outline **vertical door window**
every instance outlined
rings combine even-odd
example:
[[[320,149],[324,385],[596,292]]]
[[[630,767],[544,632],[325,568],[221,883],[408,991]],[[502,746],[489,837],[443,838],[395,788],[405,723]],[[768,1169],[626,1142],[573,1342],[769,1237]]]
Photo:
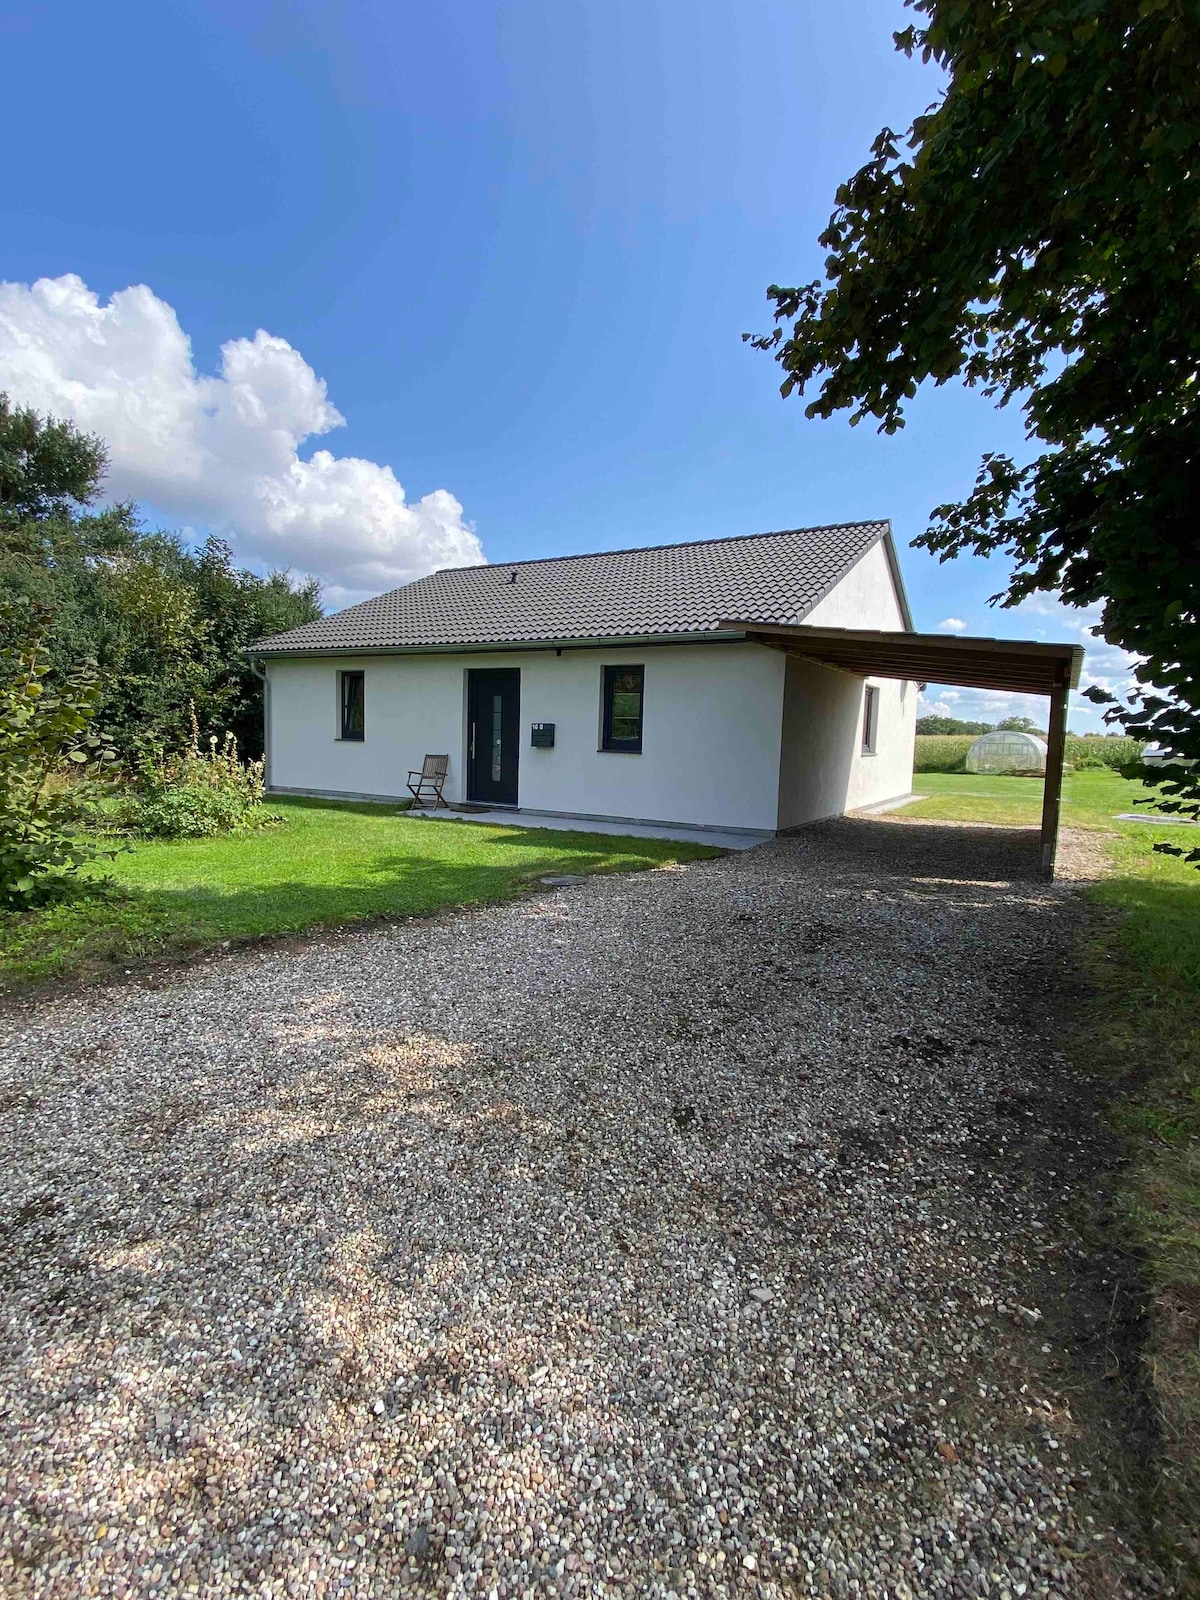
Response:
[[[340,739],[347,741],[362,741],[365,736],[365,673],[361,670],[340,672]]]
[[[503,697],[497,693],[492,699],[491,764],[491,775],[494,782],[500,782],[502,770],[503,738]]]

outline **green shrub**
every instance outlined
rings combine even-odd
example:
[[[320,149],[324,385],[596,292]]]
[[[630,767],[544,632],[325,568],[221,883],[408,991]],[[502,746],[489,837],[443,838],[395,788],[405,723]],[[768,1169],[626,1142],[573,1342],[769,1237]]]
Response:
[[[914,772],[960,772],[967,752],[974,741],[974,735],[917,735],[915,743]]]
[[[134,787],[117,806],[115,821],[119,829],[153,837],[172,839],[209,837],[221,833],[245,831],[284,819],[264,806],[264,762],[240,762],[235,736],[228,732],[220,747],[214,735],[207,750],[201,750],[194,712],[192,745],[174,756],[145,758],[139,767]]]
[[[114,756],[105,739],[90,729],[100,695],[100,676],[90,663],[64,673],[53,686],[47,682],[50,666],[44,645],[51,618],[47,609],[21,598],[0,602],[0,906],[22,910],[43,901],[84,862],[100,852],[80,837],[91,789],[82,774]],[[80,775],[77,781],[67,780],[72,768]]]

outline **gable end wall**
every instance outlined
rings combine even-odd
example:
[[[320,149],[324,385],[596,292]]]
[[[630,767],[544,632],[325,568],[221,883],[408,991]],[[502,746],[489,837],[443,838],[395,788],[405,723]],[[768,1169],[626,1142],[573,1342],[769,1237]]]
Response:
[[[865,679],[789,655],[786,668],[777,818],[780,831],[911,793],[917,693],[917,685],[879,677]],[[882,540],[870,549],[805,619],[808,625],[901,631],[906,624]],[[862,752],[864,689],[869,683],[880,690],[875,753]]]

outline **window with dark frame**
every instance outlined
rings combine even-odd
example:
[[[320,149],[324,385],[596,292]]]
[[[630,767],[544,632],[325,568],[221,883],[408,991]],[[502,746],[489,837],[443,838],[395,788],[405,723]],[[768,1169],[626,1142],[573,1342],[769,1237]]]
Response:
[[[340,672],[340,739],[344,741],[363,741],[365,736],[365,675],[362,670]]]
[[[876,745],[879,688],[867,685],[864,693],[862,739],[862,754],[875,754]]]
[[[609,752],[641,753],[642,748],[642,733],[644,686],[644,666],[607,666],[603,668],[602,733],[601,750]]]

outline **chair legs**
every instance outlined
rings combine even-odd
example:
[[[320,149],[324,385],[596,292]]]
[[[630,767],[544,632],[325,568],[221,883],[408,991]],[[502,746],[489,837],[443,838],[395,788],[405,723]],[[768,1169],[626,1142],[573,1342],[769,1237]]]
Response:
[[[413,798],[411,809],[450,809],[449,803],[443,797],[440,785],[431,785],[427,788],[421,781],[415,786],[410,783],[406,785]]]

